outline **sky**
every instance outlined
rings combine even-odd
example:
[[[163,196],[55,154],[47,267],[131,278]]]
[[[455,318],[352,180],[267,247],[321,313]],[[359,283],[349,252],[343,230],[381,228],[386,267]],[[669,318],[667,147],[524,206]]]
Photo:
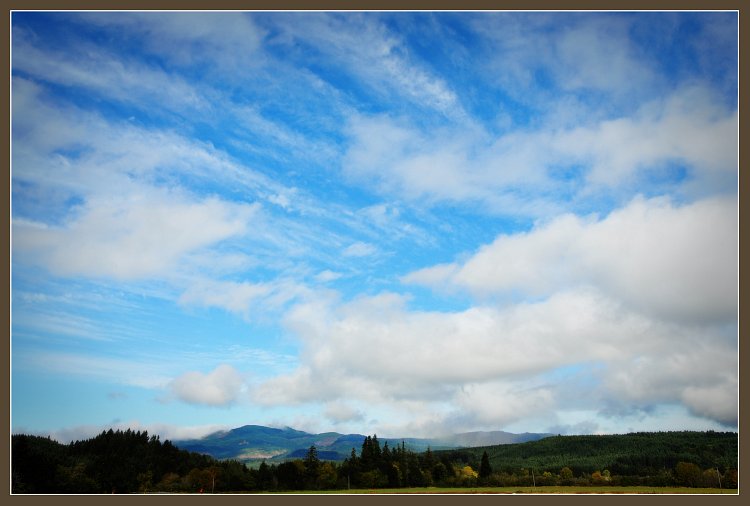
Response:
[[[738,409],[738,13],[726,12],[15,12],[11,15],[11,270],[11,431],[51,436],[65,443],[113,428],[145,430],[169,439],[183,439],[250,424],[395,437],[424,437],[479,430],[592,434],[671,430],[737,430]]]

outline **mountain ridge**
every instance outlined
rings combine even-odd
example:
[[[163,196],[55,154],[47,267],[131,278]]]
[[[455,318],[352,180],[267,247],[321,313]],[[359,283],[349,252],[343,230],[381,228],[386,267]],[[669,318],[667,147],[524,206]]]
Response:
[[[290,427],[278,428],[259,425],[245,425],[232,429],[217,431],[202,438],[172,441],[174,445],[181,449],[209,455],[218,459],[232,459],[250,464],[265,461],[282,461],[303,457],[309,448],[314,445],[323,460],[341,461],[350,456],[353,447],[358,453],[366,436],[361,434],[344,434],[332,431],[314,434],[298,430]],[[378,438],[382,445],[386,443],[391,447],[401,444],[414,451],[450,449],[516,443],[539,440],[553,435],[545,433],[528,433],[516,434],[503,431],[474,431],[431,438],[400,437],[396,438]]]

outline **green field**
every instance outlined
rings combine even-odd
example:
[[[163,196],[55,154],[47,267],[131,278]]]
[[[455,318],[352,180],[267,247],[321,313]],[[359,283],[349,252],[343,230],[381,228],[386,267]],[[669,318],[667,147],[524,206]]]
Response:
[[[739,491],[731,489],[703,488],[673,487],[622,486],[600,487],[551,486],[547,487],[476,487],[460,488],[426,487],[386,489],[364,489],[317,491],[296,491],[284,492],[290,494],[730,494],[737,495]]]

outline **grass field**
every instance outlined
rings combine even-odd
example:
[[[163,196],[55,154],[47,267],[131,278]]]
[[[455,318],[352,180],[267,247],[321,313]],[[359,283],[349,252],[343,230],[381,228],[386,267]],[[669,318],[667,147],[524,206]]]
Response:
[[[457,488],[424,487],[418,488],[378,489],[363,489],[320,491],[309,491],[287,492],[294,494],[425,494],[721,494],[732,494],[737,495],[739,491],[728,489],[672,487],[654,487],[638,486],[628,487],[624,486],[596,487],[550,486],[548,487],[491,487]]]

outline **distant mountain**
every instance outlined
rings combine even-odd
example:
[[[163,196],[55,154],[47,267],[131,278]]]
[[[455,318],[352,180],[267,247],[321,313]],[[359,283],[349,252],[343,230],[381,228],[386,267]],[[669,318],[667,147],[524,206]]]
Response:
[[[206,454],[219,459],[233,459],[248,463],[259,462],[264,460],[270,462],[299,458],[303,458],[310,447],[315,445],[320,459],[326,460],[341,461],[350,456],[353,447],[358,454],[366,436],[359,434],[343,434],[332,432],[313,434],[289,428],[281,429],[255,425],[248,425],[226,431],[219,431],[200,439],[173,441],[174,445],[181,449]],[[392,447],[403,442],[407,448],[417,452],[425,451],[429,447],[434,450],[516,443],[538,440],[553,435],[532,433],[516,434],[500,431],[490,432],[468,432],[440,438],[379,438],[381,446],[386,442]]]

